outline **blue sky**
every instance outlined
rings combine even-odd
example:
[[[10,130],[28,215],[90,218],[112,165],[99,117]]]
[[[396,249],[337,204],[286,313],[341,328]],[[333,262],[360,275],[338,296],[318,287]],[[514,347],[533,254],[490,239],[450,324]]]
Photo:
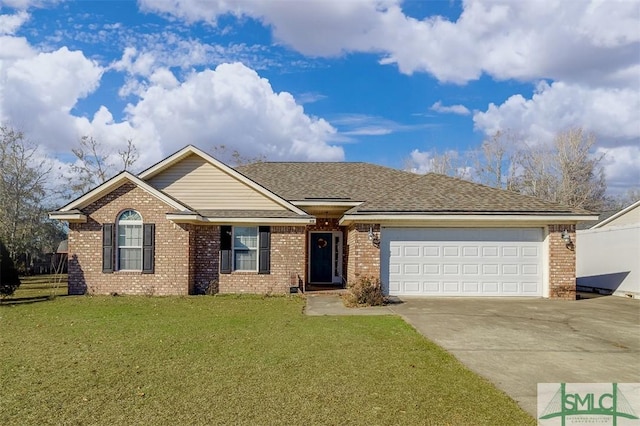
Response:
[[[201,0],[80,1],[0,0],[0,122],[21,128],[49,155],[57,158],[57,170],[68,175],[69,152],[83,134],[93,136],[114,152],[132,138],[142,154],[137,167],[143,168],[190,143],[208,151],[222,143],[248,157],[263,156],[271,160],[332,161],[366,161],[399,168],[409,166],[420,171],[429,171],[431,154],[453,150],[462,154],[475,149],[497,130],[511,130],[519,135],[514,144],[548,144],[556,132],[578,126],[597,135],[596,155],[603,154],[611,193],[640,185],[640,7],[639,1],[412,1],[380,0],[303,1]]]

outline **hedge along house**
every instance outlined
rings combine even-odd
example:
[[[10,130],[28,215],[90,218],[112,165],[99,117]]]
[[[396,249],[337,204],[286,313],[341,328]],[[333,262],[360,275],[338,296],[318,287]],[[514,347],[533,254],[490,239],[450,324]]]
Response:
[[[418,175],[367,163],[258,163],[232,168],[190,145],[136,176],[125,171],[53,213],[49,217],[69,222],[69,294],[196,294],[208,291],[224,293],[285,293],[305,283],[342,286],[363,276],[379,277],[386,295],[458,296],[521,296],[575,298],[575,226],[578,221],[595,219],[590,213],[437,174]]]

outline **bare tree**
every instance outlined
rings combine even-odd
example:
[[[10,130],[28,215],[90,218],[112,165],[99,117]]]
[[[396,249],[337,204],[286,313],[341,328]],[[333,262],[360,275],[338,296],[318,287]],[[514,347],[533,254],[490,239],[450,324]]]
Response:
[[[431,152],[418,153],[421,158],[416,158],[416,151],[408,158],[404,159],[404,170],[416,173],[434,173],[447,175],[460,178],[469,179],[470,177],[468,172],[469,168],[466,163],[465,158],[456,151],[450,150],[440,153],[434,148]]]
[[[558,133],[551,147],[538,146],[519,151],[515,159],[518,174],[514,187],[520,192],[540,198],[574,207],[597,211],[603,207],[606,201],[606,182],[603,168],[601,162],[604,156],[592,154],[592,149],[595,143],[595,137],[591,134],[585,134],[582,129],[578,128]]]
[[[51,170],[50,162],[42,160],[39,155],[37,146],[28,141],[23,133],[6,126],[0,126],[0,240],[4,241],[10,256],[15,262],[21,254],[26,259],[57,243],[49,240],[50,235],[48,227],[53,225],[48,222],[44,205],[48,195],[47,186],[47,180]]]
[[[137,149],[132,139],[128,139],[126,148],[123,150],[119,150],[118,153],[121,159],[122,163],[123,170],[127,171],[131,169],[131,167],[135,164],[139,157]]]
[[[231,150],[230,148],[223,144],[213,146],[211,151],[214,157],[227,164],[234,166],[236,166],[266,161],[267,157],[263,154],[259,154],[255,156],[247,156],[242,154],[236,149]]]
[[[479,151],[474,152],[474,180],[480,183],[498,188],[513,189],[516,169],[514,166],[518,151],[517,147],[518,142],[515,133],[508,131],[498,131],[488,139],[483,142]]]
[[[139,157],[137,149],[134,143],[131,139],[127,139],[127,145],[125,149],[117,151],[117,155],[108,149],[92,136],[81,136],[79,143],[79,147],[72,148],[72,152],[77,157],[75,163],[70,166],[70,170],[73,176],[70,180],[70,184],[69,189],[71,193],[67,196],[82,194],[103,183],[120,171],[125,170],[130,170]],[[120,162],[114,160],[119,156]]]

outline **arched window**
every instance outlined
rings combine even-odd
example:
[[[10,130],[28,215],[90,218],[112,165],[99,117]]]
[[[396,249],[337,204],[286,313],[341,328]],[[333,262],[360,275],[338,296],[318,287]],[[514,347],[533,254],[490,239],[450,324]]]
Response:
[[[143,250],[143,222],[142,217],[136,210],[125,210],[119,215],[117,223],[117,270],[142,270]]]

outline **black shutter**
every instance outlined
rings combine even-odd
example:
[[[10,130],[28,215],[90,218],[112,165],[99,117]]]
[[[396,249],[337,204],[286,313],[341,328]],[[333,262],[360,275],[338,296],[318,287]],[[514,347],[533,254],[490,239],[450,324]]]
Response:
[[[225,274],[231,273],[232,269],[232,226],[221,226],[220,243],[220,273]]]
[[[114,270],[114,230],[115,226],[111,223],[106,223],[102,225],[102,273],[112,273]]]
[[[143,224],[143,240],[142,273],[154,273],[154,263],[155,241],[155,224]]]
[[[270,226],[260,226],[259,229],[259,267],[258,274],[270,274]]]

